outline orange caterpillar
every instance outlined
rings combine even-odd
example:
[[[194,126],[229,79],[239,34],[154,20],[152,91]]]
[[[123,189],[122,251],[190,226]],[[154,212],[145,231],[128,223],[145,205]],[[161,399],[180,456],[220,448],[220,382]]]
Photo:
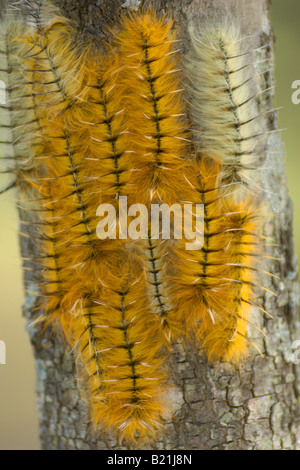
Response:
[[[60,198],[68,197],[73,198],[72,194],[66,196],[64,183],[58,182],[69,175],[75,176],[76,169],[72,172],[57,161],[63,158],[59,153],[62,139],[67,140],[67,129],[52,121],[58,116],[58,120],[62,119],[62,113],[70,117],[77,102],[84,70],[77,56],[81,53],[80,49],[74,49],[72,45],[76,33],[66,19],[62,18],[48,5],[42,6],[37,2],[33,2],[32,10],[34,21],[29,25],[17,17],[7,24],[1,52],[1,59],[6,59],[6,63],[2,70],[7,73],[7,86],[8,104],[2,108],[8,111],[9,125],[2,125],[8,135],[3,144],[9,145],[9,155],[3,157],[12,163],[8,171],[14,175],[14,180],[8,187],[16,185],[22,200],[21,208],[28,212],[29,219],[23,222],[25,226],[29,224],[37,229],[30,236],[39,241],[41,253],[33,259],[25,259],[25,267],[33,270],[37,281],[40,285],[42,306],[46,311],[47,322],[56,319],[62,312],[57,310],[62,300],[62,288],[58,286],[58,271],[66,270],[67,258],[73,262],[70,252],[64,252],[67,224],[72,222],[73,207],[66,205],[62,208]],[[65,59],[76,65],[77,71],[76,80],[66,77]],[[60,226],[60,219],[67,214],[70,209],[69,217],[65,226]],[[68,291],[67,285],[61,279],[60,284]],[[65,157],[69,153],[71,158],[71,152],[65,151]],[[57,157],[55,164],[50,163]],[[68,142],[67,149],[71,150]],[[69,235],[74,237],[74,232]]]
[[[82,182],[77,175],[78,168],[74,158],[74,151],[69,133],[63,122],[66,114],[70,117],[69,108],[74,114],[76,107],[76,101],[73,97],[69,88],[71,82],[61,79],[63,72],[60,67],[61,57],[56,55],[51,48],[60,46],[65,55],[65,59],[73,58],[73,52],[71,46],[71,40],[74,35],[67,22],[64,29],[64,20],[56,17],[43,29],[38,21],[35,29],[33,26],[19,41],[26,46],[29,52],[21,62],[25,76],[32,86],[32,92],[35,102],[35,112],[43,137],[44,145],[42,151],[36,153],[34,157],[37,173],[30,184],[40,190],[39,207],[40,220],[36,224],[40,233],[41,253],[35,261],[36,265],[35,269],[39,274],[38,281],[40,285],[42,294],[42,303],[45,313],[40,319],[50,323],[59,321],[63,328],[67,331],[65,323],[69,321],[68,309],[58,309],[63,299],[62,292],[70,293],[70,287],[74,285],[74,280],[68,284],[66,279],[70,279],[70,270],[76,259],[76,249],[74,245],[90,231],[88,227],[81,196]]]
[[[187,125],[184,119],[186,108],[183,102],[181,83],[181,75],[179,71],[180,56],[175,47],[175,35],[172,29],[173,23],[150,12],[143,15],[136,15],[131,18],[125,18],[118,39],[122,67],[122,85],[124,89],[127,124],[130,135],[131,163],[133,170],[130,202],[144,204],[161,203],[172,204],[177,201],[177,188],[185,184],[182,172],[187,150]],[[150,226],[147,239],[141,243],[141,259],[144,265],[148,282],[149,298],[154,312],[161,322],[166,337],[170,340],[172,330],[170,314],[171,306],[167,298],[164,267],[164,259],[161,254],[167,250],[160,240],[151,240],[151,228]]]
[[[3,160],[7,163],[7,169],[3,172],[11,174],[12,178],[4,190],[15,186],[17,195],[21,218],[27,213],[26,220],[21,220],[21,235],[26,237],[30,236],[33,244],[46,241],[49,246],[46,252],[35,258],[31,257],[23,259],[24,269],[33,271],[33,276],[41,286],[40,296],[44,296],[44,287],[49,293],[49,310],[56,309],[59,304],[59,298],[55,298],[54,291],[58,289],[53,279],[56,275],[53,270],[45,288],[45,278],[41,281],[44,273],[46,279],[50,273],[50,268],[45,272],[45,265],[49,263],[53,252],[51,238],[44,233],[46,221],[43,216],[44,210],[41,202],[40,185],[33,182],[44,173],[46,168],[37,160],[44,151],[45,145],[45,135],[37,111],[37,97],[34,91],[34,85],[27,64],[28,57],[31,53],[31,46],[24,39],[28,33],[28,26],[19,18],[15,18],[6,22],[3,28],[0,55],[2,76],[6,86],[6,104],[1,106],[1,122],[0,126],[1,138],[0,146]],[[32,227],[29,236],[27,226]]]
[[[220,168],[219,163],[203,156],[187,178],[189,185],[189,201],[204,205],[204,241],[202,249],[187,252],[182,244],[185,240],[176,242],[170,256],[169,270],[170,280],[170,298],[175,306],[178,317],[185,323],[187,336],[192,330],[205,349],[209,359],[218,360],[222,359],[237,362],[247,354],[247,331],[250,307],[255,305],[254,289],[257,285],[258,262],[262,255],[261,250],[262,241],[259,235],[260,222],[258,212],[248,199],[243,203],[225,202],[217,185]]]
[[[76,302],[81,284],[88,286],[94,291],[98,284],[97,273],[102,257],[108,255],[112,245],[110,241],[104,242],[98,239],[96,233],[96,211],[99,204],[111,198],[114,188],[107,189],[101,182],[107,177],[107,161],[113,155],[116,135],[122,132],[122,120],[117,110],[119,100],[111,100],[106,109],[101,103],[101,95],[97,98],[93,87],[103,78],[103,74],[97,73],[102,58],[97,61],[91,58],[88,45],[84,50],[73,50],[72,42],[75,32],[60,19],[55,18],[45,30],[36,31],[25,39],[31,46],[31,53],[27,60],[27,68],[31,75],[37,102],[37,112],[47,141],[42,155],[37,156],[37,160],[44,163],[45,171],[38,179],[42,194],[46,193],[42,187],[50,185],[52,198],[44,201],[45,211],[54,214],[55,224],[55,231],[53,235],[53,222],[47,224],[51,235],[46,231],[45,237],[55,235],[56,244],[60,249],[59,263],[64,273],[64,309],[67,313]],[[65,78],[66,63],[77,65],[72,78],[77,88],[72,89],[72,80]],[[103,84],[102,95],[106,106],[108,92],[112,85],[109,79]],[[107,65],[105,78],[115,71],[114,64]],[[57,313],[62,322],[69,322],[69,314]],[[101,137],[102,145],[95,145],[96,136]],[[94,123],[86,122],[89,115],[95,119]],[[52,315],[45,316],[51,322]],[[110,132],[112,128],[114,133],[113,139]],[[42,220],[41,225],[45,226],[46,222]],[[48,270],[54,269],[45,265]],[[60,49],[65,56],[59,54]],[[78,68],[78,76],[74,73]],[[68,326],[63,324],[65,331]]]
[[[57,227],[58,223],[57,218],[57,205],[53,204],[53,198],[54,188],[50,184],[46,184],[39,190],[44,193],[41,199],[43,203],[40,209],[36,209],[39,214],[39,219],[36,223],[37,227],[37,233],[35,237],[38,241],[40,246],[39,253],[32,261],[35,277],[39,285],[39,293],[40,301],[37,309],[44,311],[43,315],[38,317],[38,321],[43,321],[45,326],[50,324],[58,329],[64,328],[64,333],[67,338],[70,334],[66,326],[69,322],[63,321],[63,318],[68,316],[62,305],[63,298],[67,291],[67,286],[71,281],[70,277],[71,273],[67,271],[62,263],[64,246],[61,242]]]
[[[100,272],[101,290],[93,296],[82,296],[75,308],[72,316],[74,336],[77,340],[76,348],[86,367],[92,418],[96,425],[100,424],[103,428],[116,431],[129,443],[138,441],[139,445],[154,438],[157,431],[162,426],[162,416],[166,414],[166,406],[162,399],[166,381],[165,373],[161,369],[163,357],[160,350],[160,344],[157,340],[157,323],[153,321],[145,293],[145,280],[139,264],[132,260],[128,261],[128,254],[119,251],[111,255],[109,260],[101,265]]]
[[[248,342],[247,333],[250,320],[251,309],[255,308],[263,311],[256,301],[255,289],[267,290],[259,285],[259,274],[270,275],[272,274],[261,270],[259,264],[263,255],[263,238],[258,235],[260,230],[260,210],[254,207],[247,198],[244,203],[224,205],[224,211],[228,213],[226,220],[226,230],[229,236],[229,244],[226,249],[226,260],[223,273],[224,278],[221,282],[228,283],[226,299],[218,313],[219,317],[216,321],[211,317],[204,321],[197,333],[197,337],[202,340],[202,345],[209,359],[218,360],[223,359],[233,363],[237,363],[248,354]],[[258,347],[252,343],[259,351]],[[261,333],[263,332],[256,326]]]
[[[128,129],[130,133],[132,154],[132,167],[136,170],[132,176],[134,184],[133,189],[132,201],[145,204],[162,201],[166,203],[177,201],[177,188],[184,183],[180,171],[183,165],[186,154],[187,128],[184,118],[186,108],[183,102],[181,83],[180,64],[180,56],[175,47],[175,35],[172,31],[173,23],[163,18],[159,19],[153,12],[142,15],[137,15],[132,18],[125,18],[118,39],[120,50],[121,62],[124,69],[122,76],[122,83],[126,99],[126,114]]]
[[[128,196],[130,192],[130,180],[132,169],[130,160],[129,140],[127,128],[124,119],[124,97],[119,83],[120,79],[121,68],[119,57],[111,50],[108,58],[103,56],[90,58],[89,68],[87,77],[89,89],[86,99],[88,104],[84,109],[84,115],[78,123],[77,128],[87,128],[90,135],[90,141],[82,143],[82,149],[85,153],[85,160],[86,178],[90,180],[91,191],[93,185],[98,203],[109,203],[117,206],[119,196]],[[97,172],[97,167],[102,170]]]

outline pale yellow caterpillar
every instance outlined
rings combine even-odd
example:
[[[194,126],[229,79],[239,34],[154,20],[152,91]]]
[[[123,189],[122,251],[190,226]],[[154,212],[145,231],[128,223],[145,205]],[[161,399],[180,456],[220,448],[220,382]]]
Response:
[[[259,187],[259,172],[263,160],[264,144],[264,127],[262,115],[257,104],[257,98],[259,94],[257,72],[254,67],[253,51],[247,49],[247,40],[242,36],[237,22],[229,16],[221,19],[208,20],[199,26],[191,26],[189,32],[190,45],[185,61],[185,70],[189,81],[188,90],[191,114],[193,121],[196,148],[201,153],[219,161],[222,165],[219,177],[219,184],[222,188],[223,194],[232,193],[236,199],[242,199],[249,194],[255,195]]]
[[[11,21],[7,20],[2,26],[0,49],[0,77],[3,81],[5,85],[5,102],[0,105],[1,118],[0,125],[0,145],[3,173],[9,174],[9,181],[3,190],[17,186],[19,190],[18,196],[25,196],[25,192],[30,188],[30,184],[26,181],[26,177],[35,171],[33,160],[34,153],[41,145],[41,139],[39,122],[36,116],[34,97],[31,84],[26,79],[23,73],[21,61],[28,51],[27,47],[19,42],[19,38],[23,36],[26,26],[22,20],[17,17],[16,21]]]

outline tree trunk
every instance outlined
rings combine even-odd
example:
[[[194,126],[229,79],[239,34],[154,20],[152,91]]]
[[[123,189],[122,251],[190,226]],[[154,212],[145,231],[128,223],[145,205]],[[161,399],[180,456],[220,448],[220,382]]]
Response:
[[[262,176],[268,202],[276,215],[266,226],[267,234],[275,239],[279,246],[273,248],[281,261],[273,261],[269,269],[272,273],[280,273],[281,281],[272,278],[268,287],[280,294],[275,300],[266,294],[262,299],[263,307],[273,315],[273,319],[259,317],[256,323],[266,331],[267,337],[258,336],[254,329],[251,333],[262,352],[261,356],[255,349],[238,371],[234,366],[224,363],[210,364],[194,347],[176,344],[169,360],[169,366],[176,389],[169,398],[176,409],[152,449],[297,449],[297,404],[298,396],[296,366],[293,354],[292,343],[297,338],[296,329],[298,293],[296,260],[293,247],[292,206],[288,193],[284,167],[284,150],[278,133],[271,133],[267,144],[266,166],[273,169]],[[93,434],[89,421],[88,408],[81,395],[76,379],[73,357],[60,339],[47,332],[42,336],[38,328],[28,328],[35,353],[37,374],[37,398],[40,422],[41,445],[43,449],[122,449],[115,437],[106,434],[99,438]],[[242,34],[248,37],[254,48],[268,44],[260,55],[260,59],[267,58],[272,64],[273,56],[273,34],[270,22],[269,0],[155,0],[151,1],[129,0],[56,0],[57,5],[88,34],[106,36],[106,25],[119,27],[117,21],[122,10],[126,8],[136,9],[141,3],[174,16],[187,49],[186,37],[187,23],[198,18],[199,22],[208,15],[212,15],[216,12],[232,10],[241,25]],[[36,299],[28,294],[24,307],[26,317],[30,320]],[[274,80],[272,71],[267,71],[262,75],[261,88],[270,88]],[[269,130],[277,129],[276,112],[266,113],[266,125]],[[30,238],[21,240],[23,257],[35,250]],[[265,110],[272,110],[273,97],[270,91],[263,94]],[[25,280],[33,282],[27,272]]]

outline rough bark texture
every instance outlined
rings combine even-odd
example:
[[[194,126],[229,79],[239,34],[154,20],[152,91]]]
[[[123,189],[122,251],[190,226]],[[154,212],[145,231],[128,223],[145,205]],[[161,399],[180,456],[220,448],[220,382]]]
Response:
[[[298,400],[296,366],[293,362],[292,342],[297,338],[296,323],[298,298],[297,269],[293,245],[292,204],[288,195],[284,167],[284,151],[279,135],[271,133],[268,141],[265,166],[273,169],[263,173],[263,186],[266,190],[265,196],[275,213],[275,217],[266,226],[267,233],[280,245],[273,250],[282,260],[273,262],[269,268],[271,272],[280,273],[281,281],[273,280],[269,287],[280,294],[276,299],[266,294],[262,300],[266,309],[274,315],[274,320],[258,316],[257,323],[268,335],[264,338],[254,330],[250,332],[264,355],[253,349],[251,356],[238,370],[228,364],[208,364],[205,358],[190,346],[176,345],[170,360],[170,368],[176,388],[169,400],[174,403],[174,415],[166,424],[165,431],[152,449],[297,449],[297,404]],[[75,364],[65,345],[57,338],[47,333],[42,335],[37,329],[30,328],[29,332],[36,357],[37,373],[37,396],[40,420],[41,442],[42,449],[122,449],[115,438],[109,435],[96,436],[91,432],[87,407],[80,393],[80,387],[75,378]],[[273,37],[269,16],[269,2],[264,0],[158,0],[144,3],[175,16],[184,41],[187,22],[231,10],[239,19],[244,34],[253,37],[249,39],[249,47],[270,44],[264,52],[272,63]],[[118,27],[118,18],[124,7],[135,8],[142,2],[135,0],[56,0],[61,9],[88,34],[107,36],[107,25]],[[24,255],[37,250],[30,239],[22,239],[22,251]],[[31,319],[35,298],[28,295],[24,308],[26,316]],[[277,129],[277,119],[275,113],[269,113],[265,123],[269,130]],[[272,72],[262,73],[262,88],[268,88],[273,81]],[[265,93],[262,98],[266,109],[272,109],[272,95]]]

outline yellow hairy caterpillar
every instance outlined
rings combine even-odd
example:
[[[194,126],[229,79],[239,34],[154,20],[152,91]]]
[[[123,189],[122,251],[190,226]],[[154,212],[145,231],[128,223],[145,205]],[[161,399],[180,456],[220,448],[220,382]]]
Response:
[[[170,278],[170,299],[175,306],[176,314],[185,325],[187,335],[193,332],[205,350],[209,359],[218,360],[222,359],[236,362],[247,354],[247,329],[249,321],[249,311],[251,306],[256,306],[254,290],[258,286],[257,273],[261,270],[257,266],[262,255],[261,251],[260,222],[256,207],[247,199],[242,203],[224,201],[218,182],[219,174],[221,170],[218,162],[208,158],[203,158],[192,167],[192,171],[187,177],[190,192],[185,194],[189,201],[204,205],[204,237],[203,246],[200,250],[186,251],[181,240],[175,243],[170,256],[168,269]]]
[[[126,121],[130,137],[132,176],[131,193],[129,201],[142,204],[161,203],[171,204],[177,202],[177,188],[185,184],[182,172],[187,145],[186,107],[183,101],[181,82],[180,63],[181,57],[176,48],[175,34],[172,30],[173,22],[156,16],[155,13],[150,12],[123,19],[121,31],[117,39],[123,72],[121,76],[125,99]],[[148,238],[142,244],[142,261],[145,267],[150,301],[154,311],[160,320],[167,338],[170,339],[171,331],[169,321],[170,307],[166,294],[163,252],[167,252],[167,245],[159,240],[153,240],[149,227]]]
[[[39,281],[43,298],[49,298],[49,303],[43,304],[46,312],[40,319],[49,322],[59,319],[64,328],[64,322],[69,316],[67,310],[63,316],[61,311],[56,311],[55,306],[61,305],[63,291],[70,293],[70,286],[76,286],[74,279],[68,285],[67,280],[71,275],[70,269],[77,260],[76,255],[78,251],[78,240],[84,238],[90,231],[88,226],[81,194],[83,182],[77,174],[78,170],[74,155],[76,151],[72,142],[70,133],[64,124],[66,116],[63,111],[72,108],[72,114],[76,108],[74,98],[68,90],[69,82],[60,78],[63,71],[60,67],[61,57],[54,54],[49,45],[49,40],[51,45],[60,43],[66,59],[69,44],[71,58],[73,50],[71,46],[71,31],[66,27],[68,34],[62,34],[63,27],[60,19],[56,18],[43,28],[37,23],[36,29],[32,27],[20,41],[24,45],[26,45],[29,52],[22,60],[23,72],[32,85],[32,93],[35,99],[35,111],[42,130],[44,142],[43,149],[34,156],[36,167],[38,171],[32,185],[39,188],[41,194],[39,214],[41,215],[40,221],[36,223],[41,233],[42,245],[42,251],[36,262],[40,267],[35,268],[40,274]],[[64,281],[52,278],[57,277],[58,265],[60,270],[64,272]],[[55,41],[55,32],[60,40]],[[59,282],[63,285],[58,289]]]
[[[88,82],[94,83],[98,63],[93,63],[94,67],[90,73],[91,64],[88,47],[74,51],[71,40],[74,36],[74,31],[60,19],[55,18],[46,29],[36,31],[25,39],[31,46],[31,53],[27,60],[36,96],[38,112],[48,142],[43,153],[37,157],[46,167],[44,174],[38,179],[41,185],[51,185],[52,200],[45,203],[49,212],[55,207],[55,220],[57,245],[61,247],[60,263],[63,270],[75,271],[76,275],[68,284],[64,281],[65,292],[69,292],[64,299],[65,308],[70,307],[76,302],[79,287],[83,282],[86,287],[89,283],[92,289],[98,284],[97,270],[103,251],[110,248],[110,242],[100,242],[96,234],[96,211],[99,203],[103,202],[98,180],[107,176],[106,158],[109,158],[109,149],[115,145],[115,135],[111,136],[110,132],[112,125],[120,131],[120,119],[116,109],[120,100],[112,100],[115,114],[111,114],[111,109],[106,110],[101,104],[100,91],[98,101],[93,101],[93,96],[86,96],[92,89]],[[101,135],[103,143],[99,150],[92,145],[94,135],[90,133],[91,128],[97,136]],[[72,83],[64,71],[70,69],[75,59],[75,67],[71,78],[76,84],[76,88],[71,88]],[[90,112],[95,120],[95,128],[91,126],[83,120]],[[104,96],[112,83],[105,83],[102,92]],[[106,74],[113,72],[113,66],[110,64]],[[64,57],[59,54],[60,46]],[[46,87],[46,92],[40,91]]]
[[[209,359],[216,360],[224,359],[233,363],[237,363],[248,354],[248,347],[249,341],[247,335],[250,322],[251,309],[255,308],[265,313],[256,300],[255,289],[267,290],[259,284],[260,278],[259,274],[272,275],[266,271],[261,270],[260,263],[263,257],[263,237],[259,236],[260,228],[260,209],[253,206],[247,198],[245,203],[225,206],[225,210],[228,214],[226,228],[227,233],[231,234],[226,250],[226,261],[220,282],[227,286],[226,299],[217,313],[217,319],[211,315],[204,320],[196,335],[202,342],[202,346],[206,352]],[[260,352],[256,344],[251,342],[254,347]],[[253,325],[261,332],[257,326]]]
[[[30,225],[36,226],[36,234],[32,236],[42,242],[40,255],[30,260],[30,266],[40,285],[42,299],[48,298],[48,304],[43,303],[46,312],[55,314],[56,307],[62,300],[56,277],[59,264],[66,270],[65,262],[61,263],[57,256],[58,247],[64,243],[63,237],[58,235],[65,234],[67,226],[59,227],[59,219],[66,214],[57,203],[62,193],[58,190],[63,187],[56,180],[66,176],[59,164],[51,168],[50,161],[58,155],[59,147],[58,143],[67,133],[66,129],[62,130],[51,123],[51,117],[61,114],[64,105],[73,108],[74,98],[69,90],[70,99],[67,104],[62,98],[67,96],[64,86],[68,89],[71,79],[60,79],[65,70],[60,67],[63,59],[57,55],[56,47],[60,47],[65,54],[69,46],[69,56],[75,57],[79,51],[74,52],[71,42],[74,32],[66,21],[55,15],[55,19],[43,18],[35,11],[34,22],[29,26],[16,17],[14,22],[7,23],[0,59],[6,58],[6,68],[1,69],[7,73],[7,86],[8,104],[2,108],[7,109],[11,123],[3,126],[10,135],[3,144],[10,145],[11,153],[5,159],[13,162],[8,171],[14,174],[14,181],[8,187],[16,185],[22,196],[22,209],[30,212]],[[24,188],[30,189],[31,197],[24,200]],[[79,79],[76,83],[78,88],[82,86]],[[51,181],[52,186],[48,188],[47,182]],[[42,187],[43,183],[47,186],[46,190]],[[54,38],[55,31],[58,37]],[[54,210],[55,204],[58,211]],[[38,1],[34,4],[38,7]],[[72,220],[71,215],[68,220]]]
[[[54,292],[58,289],[55,279],[57,274],[51,264],[51,260],[54,256],[51,238],[46,233],[46,220],[41,214],[45,212],[41,202],[40,185],[34,182],[39,176],[44,175],[45,169],[38,160],[39,156],[43,153],[45,146],[45,134],[37,110],[37,98],[34,87],[27,64],[28,56],[31,52],[31,46],[24,41],[29,28],[21,19],[16,17],[13,21],[8,21],[2,31],[0,58],[2,76],[6,86],[6,104],[1,107],[1,152],[7,168],[4,172],[12,174],[12,179],[5,189],[16,187],[19,206],[23,213],[29,213],[29,220],[21,220],[22,226],[21,236],[29,237],[27,226],[35,227],[31,231],[30,238],[47,243],[48,249],[39,256],[24,259],[24,269],[33,271],[33,275],[41,287],[40,295],[44,300],[46,296],[49,301],[47,307],[50,311],[58,309],[61,296],[56,297]]]
[[[241,36],[238,25],[230,17],[219,21],[209,22],[198,28],[190,27],[190,47],[185,60],[185,69],[189,82],[188,89],[191,113],[194,122],[195,134],[195,143],[198,151],[218,160],[222,165],[219,178],[223,193],[233,193],[236,198],[242,198],[250,193],[255,194],[259,183],[259,168],[262,162],[263,142],[263,125],[262,116],[257,105],[258,88],[250,52],[246,48],[246,42]]]
[[[177,200],[176,189],[183,181],[180,170],[182,168],[187,139],[187,125],[184,119],[186,108],[183,102],[181,82],[180,63],[181,57],[175,47],[175,34],[172,30],[173,22],[163,18],[159,19],[153,12],[124,19],[118,40],[122,65],[124,69],[122,77],[127,106],[126,113],[127,123],[130,134],[132,155],[131,159],[134,170],[133,177],[133,202],[144,203],[159,201],[172,202]]]
[[[45,326],[49,325],[58,329],[62,329],[66,337],[70,336],[68,329],[68,312],[64,309],[62,304],[64,296],[67,292],[68,287],[71,283],[70,277],[71,273],[65,269],[63,252],[65,247],[61,242],[59,235],[58,224],[57,207],[53,202],[54,188],[49,183],[40,188],[43,204],[40,209],[36,209],[39,213],[39,219],[36,223],[39,231],[35,237],[40,242],[40,252],[32,261],[34,264],[34,273],[39,285],[39,296],[38,309],[44,312],[42,316],[39,316],[39,321],[43,321]]]
[[[72,323],[78,354],[82,357],[88,373],[87,379],[90,397],[91,415],[95,424],[116,431],[128,442],[135,442],[138,438],[139,444],[153,438],[162,424],[162,416],[166,414],[166,406],[161,399],[165,388],[166,376],[161,367],[163,358],[157,338],[157,322],[153,321],[145,292],[145,280],[140,265],[133,260],[128,261],[128,255],[119,251],[113,254],[109,260],[101,264],[100,273],[101,289],[93,296],[82,296],[75,308],[72,317]]]
[[[86,154],[85,158],[87,173],[92,181],[90,185],[94,185],[95,193],[98,203],[109,203],[116,205],[120,196],[128,196],[130,192],[130,179],[132,168],[129,160],[128,133],[124,117],[124,97],[119,85],[121,68],[119,57],[111,50],[108,58],[103,56],[92,58],[89,67],[88,81],[89,91],[86,97],[88,104],[85,108],[83,118],[78,124],[87,126],[90,136],[90,145],[86,149]],[[101,163],[101,174],[97,175],[94,168]]]

